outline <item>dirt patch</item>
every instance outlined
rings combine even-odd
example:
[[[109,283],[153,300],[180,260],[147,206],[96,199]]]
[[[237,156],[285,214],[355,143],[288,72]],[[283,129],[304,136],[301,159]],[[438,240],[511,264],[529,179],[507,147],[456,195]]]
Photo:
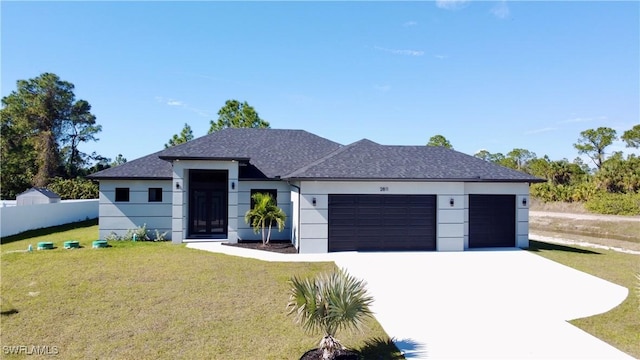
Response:
[[[640,217],[615,216],[592,214],[583,214],[541,211],[529,211],[529,226],[531,235],[539,235],[545,237],[556,238],[568,241],[587,243],[608,247],[614,249],[625,249],[635,251],[640,251]]]
[[[287,254],[293,254],[297,253],[297,249],[289,242],[271,242],[267,245],[263,245],[262,242],[240,242],[238,243],[223,243],[223,245],[232,246],[249,249],[273,252]]]

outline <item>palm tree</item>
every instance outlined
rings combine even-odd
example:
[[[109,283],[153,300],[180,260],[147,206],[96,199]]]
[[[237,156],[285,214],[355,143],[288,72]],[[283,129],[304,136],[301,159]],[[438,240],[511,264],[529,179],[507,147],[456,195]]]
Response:
[[[345,270],[341,269],[330,273],[323,273],[312,279],[301,279],[294,276],[290,281],[291,285],[289,301],[287,305],[288,315],[295,315],[295,322],[302,325],[309,332],[322,332],[324,335],[318,346],[322,352],[322,359],[333,359],[337,352],[344,348],[335,337],[337,330],[348,329],[358,330],[362,329],[364,319],[373,316],[370,306],[374,299],[366,291],[366,282],[349,275]]]
[[[268,245],[270,239],[272,227],[274,223],[278,226],[278,230],[281,231],[284,229],[286,218],[284,211],[277,206],[275,201],[271,195],[267,193],[256,193],[251,196],[255,203],[252,209],[248,210],[245,215],[245,220],[247,224],[251,225],[255,233],[261,232],[263,245]]]

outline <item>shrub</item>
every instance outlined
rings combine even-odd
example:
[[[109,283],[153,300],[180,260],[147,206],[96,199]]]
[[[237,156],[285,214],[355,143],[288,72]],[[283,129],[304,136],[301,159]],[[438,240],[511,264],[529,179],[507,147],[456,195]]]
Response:
[[[56,176],[46,187],[60,196],[62,200],[73,199],[95,199],[99,197],[99,188],[98,184],[90,180],[82,178],[68,179],[64,179]]]
[[[590,199],[585,204],[585,208],[589,211],[602,214],[621,215],[640,215],[640,194],[600,193]]]

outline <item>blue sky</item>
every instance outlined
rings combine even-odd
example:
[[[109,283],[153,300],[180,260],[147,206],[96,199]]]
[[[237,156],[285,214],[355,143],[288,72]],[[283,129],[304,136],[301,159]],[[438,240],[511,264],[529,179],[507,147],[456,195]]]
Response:
[[[452,1],[407,2],[1,2],[1,95],[5,96],[15,89],[16,80],[33,78],[44,72],[52,72],[75,85],[76,98],[88,100],[103,129],[98,142],[83,145],[80,150],[114,158],[119,152],[131,160],[159,149],[188,122],[197,137],[205,134],[227,99],[246,101],[274,128],[303,129],[345,144],[365,138],[384,144],[424,145],[432,135],[441,134],[450,140],[455,149],[471,155],[481,149],[505,153],[519,147],[556,159],[574,159],[578,154],[572,145],[584,129],[609,126],[621,133],[640,122],[640,2],[476,2]],[[610,151],[625,149],[620,141]]]

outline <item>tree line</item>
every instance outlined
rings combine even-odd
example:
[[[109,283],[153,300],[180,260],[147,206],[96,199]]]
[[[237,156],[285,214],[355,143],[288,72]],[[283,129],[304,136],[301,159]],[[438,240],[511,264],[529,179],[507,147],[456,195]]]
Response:
[[[584,202],[588,210],[601,213],[634,215],[640,213],[640,156],[632,153],[624,156],[623,152],[614,152],[609,154],[607,150],[618,138],[616,130],[608,127],[600,127],[582,131],[573,146],[579,153],[590,159],[596,167],[592,168],[579,157],[571,161],[566,159],[552,160],[546,155],[539,157],[528,149],[516,148],[507,153],[492,153],[486,150],[482,150],[473,155],[476,157],[547,180],[546,182],[532,185],[530,191],[532,196],[543,201]],[[640,149],[640,125],[636,125],[626,131],[619,137],[625,144],[628,149]],[[427,145],[454,148],[442,134],[431,137]]]
[[[0,113],[0,159],[2,160],[0,170],[0,199],[13,199],[19,194],[32,187],[47,188],[57,193],[64,199],[97,198],[99,193],[98,183],[88,180],[86,176],[98,171],[128,162],[122,154],[118,154],[114,160],[93,152],[89,154],[80,151],[80,144],[99,141],[98,135],[102,130],[102,126],[98,124],[88,101],[76,98],[73,84],[62,80],[54,73],[44,73],[34,78],[17,81],[16,89],[2,99]],[[259,117],[258,112],[246,102],[228,100],[218,113],[217,121],[212,120],[209,133],[228,127],[269,127],[269,123]],[[187,123],[181,133],[173,135],[164,147],[174,146],[193,139],[193,131]]]
[[[78,149],[81,144],[100,140],[96,137],[102,130],[91,110],[89,102],[75,97],[73,83],[61,80],[56,74],[44,73],[34,79],[17,81],[17,89],[3,99],[0,114],[0,156],[2,160],[0,172],[0,197],[9,200],[31,187],[46,187],[66,198],[94,198],[98,196],[98,184],[85,178],[91,173],[124,163],[128,160],[120,153],[114,160],[95,153],[84,153]],[[546,201],[586,202],[594,212],[640,213],[640,157],[635,154],[625,155],[621,152],[607,153],[607,149],[618,137],[616,130],[606,127],[583,130],[574,145],[578,153],[589,158],[596,167],[592,168],[579,157],[570,162],[566,159],[552,160],[547,155],[540,157],[526,149],[516,148],[505,154],[480,150],[475,157],[546,179],[545,183],[531,185],[531,196]],[[259,116],[257,111],[245,101],[227,100],[217,113],[219,119],[210,121],[210,133],[226,128],[269,128],[270,124]],[[619,136],[628,148],[640,149],[640,125],[636,125]],[[195,138],[189,124],[184,124],[182,131],[172,136],[165,145],[166,148],[187,142]],[[452,144],[443,135],[434,135],[428,140],[427,146],[441,146],[453,149]]]

